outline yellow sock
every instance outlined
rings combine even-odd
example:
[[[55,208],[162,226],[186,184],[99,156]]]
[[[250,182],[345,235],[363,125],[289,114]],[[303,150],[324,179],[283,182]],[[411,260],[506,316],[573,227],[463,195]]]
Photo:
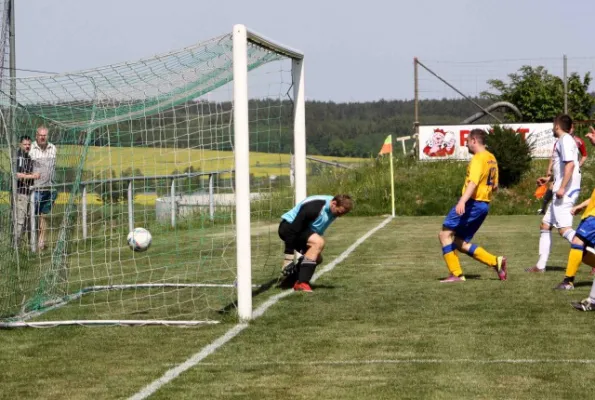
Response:
[[[452,244],[443,247],[443,256],[446,263],[447,267],[452,275],[457,276],[462,276],[462,271],[459,258],[456,253],[454,246]]]
[[[476,247],[476,245],[472,245],[469,254],[471,257],[480,262],[491,267],[497,266],[497,257],[494,255],[488,252],[482,247]]]
[[[578,270],[582,261],[583,255],[583,248],[584,247],[572,244],[571,249],[569,253],[565,276],[571,278],[575,277]]]

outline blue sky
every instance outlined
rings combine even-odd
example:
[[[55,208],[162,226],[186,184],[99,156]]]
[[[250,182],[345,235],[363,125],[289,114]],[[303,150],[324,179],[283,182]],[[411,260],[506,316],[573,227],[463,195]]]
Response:
[[[487,77],[501,78],[524,63],[545,64],[554,72],[561,73],[562,55],[568,54],[570,68],[583,72],[595,67],[594,30],[595,2],[584,0],[567,1],[555,0],[493,0],[405,1],[302,0],[293,2],[280,0],[234,0],[220,1],[174,0],[161,1],[153,0],[18,0],[16,6],[17,67],[60,72],[84,69],[148,56],[176,49],[231,31],[233,24],[242,23],[267,36],[304,52],[306,56],[306,93],[308,99],[342,101],[363,101],[383,99],[409,99],[413,97],[413,57],[417,56],[469,94],[482,90]],[[450,93],[426,74],[420,86],[426,97],[448,97]],[[473,64],[472,70],[444,62],[455,61],[512,60]]]

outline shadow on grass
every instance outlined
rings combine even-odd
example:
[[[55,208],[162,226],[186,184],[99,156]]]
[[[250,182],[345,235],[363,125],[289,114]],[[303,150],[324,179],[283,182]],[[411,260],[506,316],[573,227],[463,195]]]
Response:
[[[311,288],[314,290],[323,289],[335,289],[338,287],[333,285],[319,284],[311,284]]]
[[[297,274],[295,274],[290,276],[286,277],[282,280],[281,280],[277,286],[277,288],[284,289],[291,289],[297,280],[298,279]],[[314,289],[336,289],[336,286],[331,285],[319,284],[310,283],[311,288]]]
[[[464,274],[466,280],[477,280],[481,279],[481,275],[473,274]],[[447,278],[447,276],[436,279],[439,281],[443,281],[442,280]],[[457,282],[452,282],[455,283]]]
[[[298,278],[298,274],[297,272],[295,273],[290,275],[282,278],[277,281],[277,283],[278,283],[276,287],[282,289],[289,289],[293,287]]]
[[[256,297],[261,294],[266,292],[269,290],[279,282],[279,278],[273,278],[259,286],[257,289],[253,290],[252,294],[252,298]],[[227,314],[238,306],[235,302],[231,302],[219,310],[218,309],[217,313],[222,314]]]
[[[252,292],[252,298],[256,297],[259,295],[268,291],[274,287],[285,290],[293,288],[293,286],[297,280],[297,274],[296,274],[283,278],[285,279],[275,278],[271,279]],[[216,312],[222,315],[228,314],[238,306],[235,302],[231,302]],[[336,289],[337,287],[333,285],[317,284],[311,284],[312,289]],[[472,277],[480,277],[477,275],[472,275]]]

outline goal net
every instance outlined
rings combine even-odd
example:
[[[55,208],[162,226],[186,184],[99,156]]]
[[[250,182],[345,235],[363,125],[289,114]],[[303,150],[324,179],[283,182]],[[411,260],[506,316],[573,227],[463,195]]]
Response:
[[[16,95],[1,92],[0,113],[3,141],[0,156],[0,222],[4,228],[0,236],[0,321],[3,327],[38,326],[65,324],[193,324],[216,323],[227,315],[237,315],[243,320],[251,318],[253,292],[269,288],[279,275],[282,250],[277,234],[280,214],[305,194],[305,138],[302,55],[237,25],[231,33],[176,51],[146,59],[60,75],[16,79]],[[136,227],[148,228],[154,240],[146,252],[134,252],[128,247],[126,235]],[[29,161],[19,148],[28,135],[33,142]],[[295,179],[290,179],[290,153],[295,155]],[[18,179],[32,173],[36,179]],[[49,144],[44,144],[45,127]]]

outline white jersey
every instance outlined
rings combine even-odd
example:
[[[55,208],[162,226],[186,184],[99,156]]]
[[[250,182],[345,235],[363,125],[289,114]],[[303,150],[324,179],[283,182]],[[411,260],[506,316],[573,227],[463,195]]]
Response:
[[[568,196],[580,190],[581,177],[578,158],[578,148],[574,139],[571,135],[566,133],[561,136],[557,141],[555,145],[552,157],[553,161],[553,175],[554,179],[553,190],[555,192],[560,189],[564,175],[564,169],[567,162],[574,161],[574,167],[571,179],[566,186],[565,194]]]

